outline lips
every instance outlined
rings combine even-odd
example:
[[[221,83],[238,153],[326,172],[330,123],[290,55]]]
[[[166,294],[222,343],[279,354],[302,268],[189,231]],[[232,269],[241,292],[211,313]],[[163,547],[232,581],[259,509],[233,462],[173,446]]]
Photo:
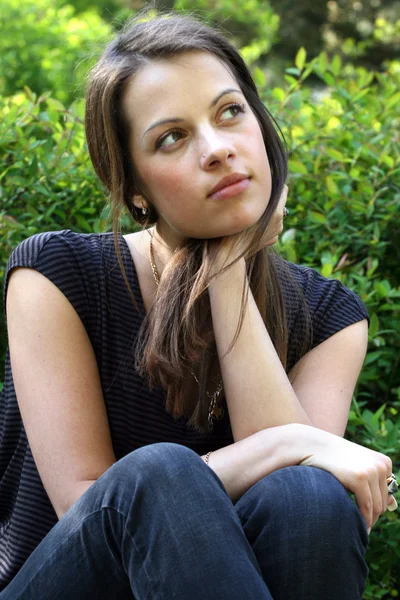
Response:
[[[243,174],[236,173],[225,177],[219,181],[215,187],[209,192],[208,196],[210,196],[214,194],[225,187],[233,184],[248,178],[250,176]]]

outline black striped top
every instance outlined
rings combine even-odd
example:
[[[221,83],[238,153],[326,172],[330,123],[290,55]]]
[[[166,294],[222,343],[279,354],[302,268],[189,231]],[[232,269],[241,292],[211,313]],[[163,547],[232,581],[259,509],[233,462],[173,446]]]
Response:
[[[141,313],[133,305],[120,271],[111,233],[99,234],[83,234],[66,230],[37,234],[25,240],[12,253],[6,269],[4,301],[11,269],[18,266],[34,268],[51,280],[68,298],[86,328],[97,360],[116,460],[141,446],[158,442],[175,442],[189,447],[199,454],[234,443],[227,410],[222,420],[215,423],[212,433],[201,434],[187,427],[185,418],[175,420],[164,408],[165,394],[160,388],[150,392],[145,383],[135,372],[132,365],[132,345],[144,317],[145,311],[135,268],[126,241],[120,235],[120,248],[129,281]],[[4,388],[0,396],[0,591],[12,579],[30,554],[58,520],[42,484],[32,456],[20,415],[14,388],[9,355],[7,350]],[[311,268],[287,263],[295,279],[303,289],[312,314],[313,347],[343,328],[368,316],[365,306],[357,295],[335,279],[328,280]],[[290,334],[287,373],[295,362],[295,350],[293,341],[301,330],[302,324],[293,306],[294,298],[286,284],[282,282]]]

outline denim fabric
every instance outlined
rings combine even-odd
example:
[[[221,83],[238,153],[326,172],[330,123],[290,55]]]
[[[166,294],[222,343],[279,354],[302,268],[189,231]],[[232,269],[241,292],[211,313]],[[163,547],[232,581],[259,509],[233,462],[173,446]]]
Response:
[[[364,558],[368,541],[366,524],[359,510],[345,489],[333,475],[321,469],[298,466],[283,468],[264,477],[233,504],[219,478],[193,450],[175,443],[157,443],[135,450],[113,465],[85,492],[41,542],[8,586],[0,594],[0,600],[238,600],[357,600],[362,598],[368,572]]]

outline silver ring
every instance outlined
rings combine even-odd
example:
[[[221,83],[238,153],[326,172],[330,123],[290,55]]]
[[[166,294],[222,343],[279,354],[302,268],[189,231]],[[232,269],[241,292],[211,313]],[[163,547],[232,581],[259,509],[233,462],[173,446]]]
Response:
[[[385,481],[387,481],[388,489],[388,493],[393,495],[394,494],[398,491],[398,483],[394,474],[390,474],[392,475]]]

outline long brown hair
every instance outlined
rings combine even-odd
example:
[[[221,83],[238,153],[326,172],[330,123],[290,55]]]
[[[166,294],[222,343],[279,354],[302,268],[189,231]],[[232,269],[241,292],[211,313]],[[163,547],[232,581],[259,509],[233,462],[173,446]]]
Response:
[[[250,72],[238,52],[222,34],[192,17],[168,13],[143,21],[143,13],[129,20],[119,35],[110,43],[89,75],[86,96],[85,129],[90,156],[96,173],[109,192],[115,246],[120,267],[132,299],[136,303],[122,262],[118,239],[120,216],[126,211],[144,228],[157,222],[158,215],[135,173],[128,147],[128,127],[121,110],[120,101],[125,85],[138,70],[153,60],[165,59],[187,51],[208,51],[228,66],[256,117],[262,133],[271,170],[272,184],[270,200],[264,213],[256,225],[243,232],[240,237],[242,253],[223,270],[244,256],[252,256],[246,260],[249,285],[280,360],[286,370],[288,347],[288,327],[280,277],[297,293],[306,322],[305,333],[297,352],[298,358],[310,349],[311,319],[300,290],[285,262],[270,246],[258,251],[261,239],[278,204],[287,175],[287,155],[273,123],[281,130],[260,99]],[[192,238],[175,253],[164,269],[153,306],[144,321],[134,348],[135,369],[148,380],[148,387],[159,386],[167,392],[166,410],[176,417],[187,417],[189,426],[206,433],[209,402],[206,392],[210,390],[211,375],[221,374],[212,324],[210,303],[207,291],[210,281],[210,270],[219,246],[206,240]],[[140,193],[146,200],[150,211],[145,216],[132,202],[133,195]],[[244,284],[239,322],[229,352],[240,333],[248,290]],[[196,371],[199,387],[189,374]],[[216,241],[223,245],[226,237]]]

